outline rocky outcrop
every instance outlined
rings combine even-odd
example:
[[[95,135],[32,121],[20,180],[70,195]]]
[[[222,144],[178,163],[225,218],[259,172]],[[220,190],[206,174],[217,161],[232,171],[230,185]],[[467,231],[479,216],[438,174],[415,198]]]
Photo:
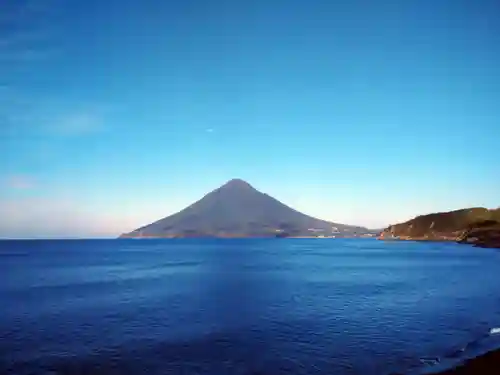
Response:
[[[498,375],[498,370],[500,367],[500,350],[494,350],[478,357],[471,359],[466,360],[465,362],[456,368],[444,371],[437,373],[433,373],[436,375]]]
[[[486,208],[477,207],[475,208],[463,209],[454,211],[437,213],[419,216],[406,222],[389,226],[380,234],[379,239],[388,240],[392,239],[401,240],[436,241],[456,241],[462,243],[467,243],[485,247],[500,247],[500,209],[490,210]]]
[[[458,242],[463,243],[472,244],[476,246],[483,247],[489,247],[500,248],[500,223],[493,220],[485,220],[485,221],[476,223],[467,229],[458,240]]]

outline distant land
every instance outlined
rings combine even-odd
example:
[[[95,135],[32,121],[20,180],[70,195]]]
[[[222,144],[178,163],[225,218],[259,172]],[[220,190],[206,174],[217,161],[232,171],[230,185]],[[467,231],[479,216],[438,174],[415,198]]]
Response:
[[[318,219],[304,214],[257,190],[248,183],[240,179],[232,179],[220,187],[209,193],[199,200],[179,212],[137,229],[129,233],[122,234],[119,238],[178,238],[201,237],[235,238],[254,237],[375,237],[381,231],[372,231],[364,227],[341,224]]]
[[[442,212],[419,216],[406,222],[389,226],[381,234],[379,238],[386,240],[416,240],[439,241],[455,241],[461,243],[467,243],[482,247],[496,247],[500,248],[500,208],[494,209],[489,209],[481,207],[470,208],[446,212]]]

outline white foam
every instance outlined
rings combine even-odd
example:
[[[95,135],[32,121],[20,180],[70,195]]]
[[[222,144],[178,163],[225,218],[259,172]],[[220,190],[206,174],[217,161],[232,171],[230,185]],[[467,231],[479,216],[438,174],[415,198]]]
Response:
[[[490,331],[490,335],[493,335],[500,334],[500,328],[491,328]]]

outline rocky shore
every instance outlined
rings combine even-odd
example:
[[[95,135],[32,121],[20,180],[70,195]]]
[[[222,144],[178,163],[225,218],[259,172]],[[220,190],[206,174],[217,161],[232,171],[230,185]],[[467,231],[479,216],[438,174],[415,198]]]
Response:
[[[500,209],[496,209],[492,210],[479,207],[419,216],[413,219],[403,223],[392,225],[381,232],[379,239],[384,240],[439,241],[452,241],[460,243],[472,244],[479,247],[485,247],[500,248]]]
[[[434,375],[498,375],[500,372],[500,350],[496,350],[487,353],[484,355],[467,361],[462,365],[456,368],[437,373],[434,373]]]

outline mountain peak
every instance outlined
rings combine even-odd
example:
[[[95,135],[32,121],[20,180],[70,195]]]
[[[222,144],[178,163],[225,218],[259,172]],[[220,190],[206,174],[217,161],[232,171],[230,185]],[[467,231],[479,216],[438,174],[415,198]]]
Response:
[[[225,183],[222,187],[223,188],[235,188],[239,189],[243,188],[246,189],[251,188],[249,189],[254,189],[249,183],[243,180],[238,178],[234,178]]]

